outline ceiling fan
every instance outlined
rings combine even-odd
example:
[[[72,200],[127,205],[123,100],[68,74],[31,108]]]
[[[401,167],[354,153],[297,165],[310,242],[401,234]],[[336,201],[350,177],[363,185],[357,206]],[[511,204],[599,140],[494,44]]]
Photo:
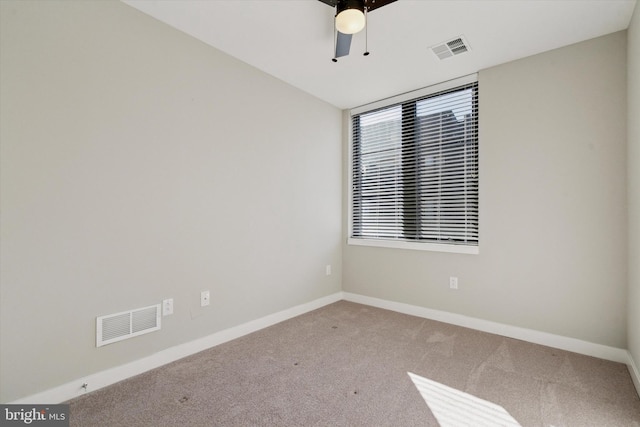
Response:
[[[366,14],[397,0],[318,0],[336,9],[335,20],[335,30],[336,34],[335,47],[335,54],[332,61],[337,62],[337,58],[349,55],[351,41],[353,34],[362,30],[366,24]],[[366,56],[370,53],[365,50],[364,55]]]

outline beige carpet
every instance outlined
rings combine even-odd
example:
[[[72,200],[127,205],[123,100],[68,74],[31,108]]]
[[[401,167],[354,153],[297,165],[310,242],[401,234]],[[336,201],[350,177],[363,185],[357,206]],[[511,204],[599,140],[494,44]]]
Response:
[[[367,306],[341,301],[70,401],[70,426],[464,426],[599,426],[640,427],[640,401],[625,365]]]

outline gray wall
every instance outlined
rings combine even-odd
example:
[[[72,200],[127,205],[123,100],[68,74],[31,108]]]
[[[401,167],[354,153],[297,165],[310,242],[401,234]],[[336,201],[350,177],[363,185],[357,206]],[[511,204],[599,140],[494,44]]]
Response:
[[[628,157],[628,174],[629,236],[629,263],[628,334],[628,347],[637,367],[640,369],[640,119],[640,5],[636,4],[634,14],[628,32]]]
[[[626,32],[620,32],[484,70],[479,73],[480,97],[480,255],[465,255],[344,245],[343,252],[343,287],[344,291],[465,315],[626,349],[627,275],[626,141]],[[448,276],[459,276],[459,291],[448,290]]]
[[[2,200],[0,357],[1,401],[10,401],[156,352],[341,290],[341,111],[117,2],[1,2],[1,188]],[[168,296],[175,299],[175,315],[163,318],[163,330],[97,349],[95,345],[95,317],[157,303]],[[213,301],[209,308],[199,308],[199,292],[209,288]],[[325,264],[332,264],[334,275],[325,277]]]

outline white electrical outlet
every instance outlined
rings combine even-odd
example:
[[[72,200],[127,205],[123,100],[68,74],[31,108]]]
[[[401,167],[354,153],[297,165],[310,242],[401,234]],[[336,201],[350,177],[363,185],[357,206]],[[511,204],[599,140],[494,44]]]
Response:
[[[173,299],[164,299],[162,303],[162,312],[163,316],[167,316],[173,314]]]
[[[449,280],[450,289],[458,289],[458,278],[453,276],[451,276]]]
[[[202,291],[201,294],[201,307],[207,306],[210,305],[210,291]]]
[[[330,276],[332,273],[332,269],[331,265],[326,265],[325,270],[326,276]]]

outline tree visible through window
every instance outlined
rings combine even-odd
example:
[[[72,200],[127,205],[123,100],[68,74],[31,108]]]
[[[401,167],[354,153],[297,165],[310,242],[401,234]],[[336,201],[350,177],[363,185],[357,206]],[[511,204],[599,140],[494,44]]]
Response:
[[[478,245],[478,85],[474,83],[352,116],[352,238],[394,240],[469,245]]]

